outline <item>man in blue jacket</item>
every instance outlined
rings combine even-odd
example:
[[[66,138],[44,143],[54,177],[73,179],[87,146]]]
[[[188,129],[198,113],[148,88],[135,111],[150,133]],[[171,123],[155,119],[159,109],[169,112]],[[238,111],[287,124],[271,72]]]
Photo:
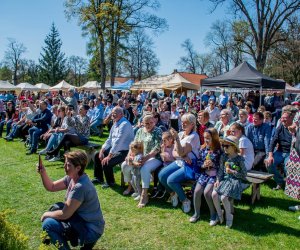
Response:
[[[38,144],[38,140],[41,135],[46,132],[51,124],[51,119],[52,115],[51,111],[47,108],[47,102],[43,101],[40,102],[40,107],[41,113],[37,115],[32,119],[32,123],[33,127],[29,129],[30,147],[28,152],[26,153],[27,155],[36,153]]]

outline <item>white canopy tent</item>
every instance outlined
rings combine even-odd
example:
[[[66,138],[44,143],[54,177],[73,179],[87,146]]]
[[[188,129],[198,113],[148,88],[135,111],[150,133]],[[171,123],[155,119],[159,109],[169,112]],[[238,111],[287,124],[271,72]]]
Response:
[[[299,94],[300,93],[300,89],[296,87],[294,87],[290,85],[287,83],[286,84],[285,92],[291,94]]]
[[[88,82],[84,84],[84,85],[79,88],[83,89],[92,90],[101,89],[101,84],[96,81],[88,81]]]
[[[0,81],[0,91],[8,91],[19,90],[21,89],[13,85],[7,81]]]
[[[172,76],[168,75],[158,76],[160,75],[155,75],[140,81],[133,84],[130,89],[134,91],[139,90],[145,90],[147,91],[156,89],[162,89],[163,84],[167,83],[168,81],[172,79]]]
[[[192,83],[183,77],[178,73],[174,73],[176,74],[172,74],[172,78],[169,81],[162,85],[163,90],[164,89],[173,90],[181,89],[195,90],[199,91],[200,87],[200,83],[199,85],[195,84]]]
[[[39,89],[39,88],[29,83],[25,82],[18,84],[16,87],[20,88],[22,91],[25,90],[34,91],[38,91]]]
[[[48,85],[44,83],[38,83],[34,85],[38,88],[40,89],[38,90],[44,91],[48,91],[51,87]]]
[[[65,91],[71,88],[73,88],[75,87],[71,85],[64,80],[61,81],[61,82],[56,85],[52,87],[50,87],[50,90],[61,90]]]

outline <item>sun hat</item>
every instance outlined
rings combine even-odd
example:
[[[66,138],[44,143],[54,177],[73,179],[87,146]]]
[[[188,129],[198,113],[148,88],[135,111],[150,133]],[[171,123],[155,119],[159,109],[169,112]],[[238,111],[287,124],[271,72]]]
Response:
[[[239,146],[239,139],[237,137],[230,135],[226,137],[223,138],[225,139],[220,139],[220,141],[223,145],[223,143],[227,143],[233,146],[237,149],[238,152],[240,152],[239,148],[238,144]]]
[[[290,104],[294,105],[299,105],[300,107],[300,102],[295,101]]]

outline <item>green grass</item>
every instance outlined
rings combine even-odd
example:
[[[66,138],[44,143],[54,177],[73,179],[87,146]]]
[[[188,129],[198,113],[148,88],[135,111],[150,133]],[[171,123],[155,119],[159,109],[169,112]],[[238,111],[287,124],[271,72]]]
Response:
[[[298,203],[290,199],[282,191],[272,192],[271,187],[275,184],[271,181],[261,187],[262,199],[253,206],[249,205],[250,195],[250,188],[245,192],[241,201],[235,203],[235,214],[233,228],[229,230],[223,226],[209,227],[208,222],[209,218],[207,206],[203,201],[201,221],[192,225],[188,220],[192,213],[188,215],[184,214],[179,207],[175,208],[165,201],[150,200],[149,206],[143,209],[137,209],[137,204],[132,198],[122,196],[123,189],[118,185],[113,189],[102,190],[100,186],[96,186],[106,223],[105,232],[96,245],[96,249],[227,249],[299,249],[300,243],[300,221],[296,218],[300,215],[287,210],[288,206]],[[17,212],[8,219],[20,227],[25,234],[30,237],[29,244],[29,249],[37,249],[40,244],[41,225],[40,218],[52,203],[64,200],[64,192],[50,193],[43,188],[39,175],[35,172],[35,165],[38,159],[37,155],[26,156],[24,145],[17,140],[11,143],[1,139],[0,144],[0,211],[7,209],[13,209]],[[62,162],[52,163],[44,161],[49,175],[52,179],[61,178],[64,174]],[[120,184],[120,169],[116,167],[115,172],[118,184]],[[93,170],[90,166],[86,172],[92,178]],[[94,142],[102,142],[104,141],[94,138]]]

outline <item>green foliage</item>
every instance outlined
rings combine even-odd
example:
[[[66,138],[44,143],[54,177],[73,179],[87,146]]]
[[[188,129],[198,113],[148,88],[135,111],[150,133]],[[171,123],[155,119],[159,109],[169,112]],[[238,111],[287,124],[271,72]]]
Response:
[[[66,74],[66,61],[65,54],[61,52],[62,41],[59,37],[59,33],[53,22],[50,32],[46,37],[45,42],[46,46],[42,48],[41,58],[39,59],[40,73],[40,80],[51,86],[57,83],[65,78]]]
[[[0,212],[0,249],[5,250],[12,250],[27,249],[28,247],[28,237],[24,235],[18,226],[12,224],[7,220],[7,216],[15,212],[12,210],[5,210],[2,212]]]

